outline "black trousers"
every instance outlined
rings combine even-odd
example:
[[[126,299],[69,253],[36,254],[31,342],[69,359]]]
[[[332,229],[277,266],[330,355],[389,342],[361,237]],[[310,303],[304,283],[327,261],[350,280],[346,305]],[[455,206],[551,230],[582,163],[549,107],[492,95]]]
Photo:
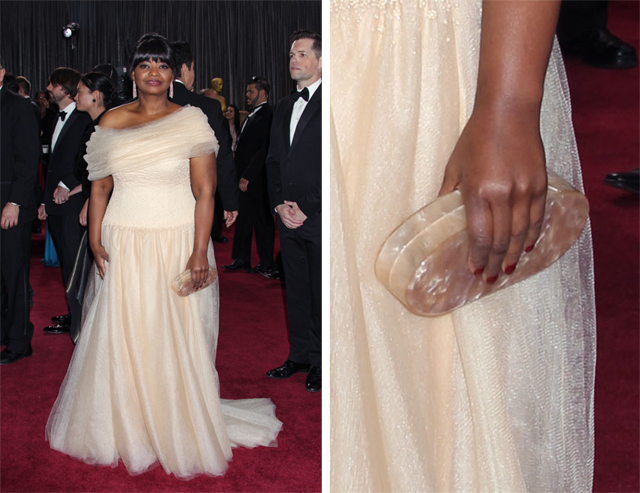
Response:
[[[0,230],[1,256],[2,312],[1,323],[2,341],[9,350],[17,354],[24,354],[29,350],[34,329],[34,325],[30,322],[29,307],[29,280],[31,237],[32,220],[18,225],[7,230]]]
[[[64,287],[66,289],[71,278],[75,261],[83,233],[87,229],[79,224],[78,213],[73,215],[55,216],[49,215],[47,219],[49,227],[49,231],[62,267]],[[69,306],[69,313],[73,316],[81,312],[81,308],[75,296],[68,296],[67,299]]]
[[[608,17],[608,0],[563,0],[561,4],[560,15],[558,22],[557,33],[560,43],[577,41],[593,32],[594,29],[606,29]]]
[[[216,189],[215,197],[214,218],[213,220],[211,237],[216,238],[222,235],[222,225],[224,222],[224,212],[222,203],[220,195]]]
[[[239,207],[232,251],[232,259],[239,259],[250,265],[251,255],[252,232],[255,231],[257,248],[261,267],[267,270],[271,269],[274,265],[275,220],[268,203],[267,194],[261,186],[257,189],[239,193]]]
[[[321,350],[322,346],[321,321],[321,293],[322,289],[321,240],[320,230],[316,233],[302,232],[297,229],[289,229],[279,223],[280,241],[281,251],[286,280],[286,289],[289,331],[289,337],[291,346],[288,359],[297,363],[321,367]]]

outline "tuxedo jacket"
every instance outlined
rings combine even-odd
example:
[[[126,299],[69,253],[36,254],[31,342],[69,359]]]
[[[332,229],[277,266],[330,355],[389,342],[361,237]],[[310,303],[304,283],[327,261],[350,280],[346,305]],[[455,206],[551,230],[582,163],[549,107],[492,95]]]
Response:
[[[0,91],[1,185],[0,198],[2,210],[9,201],[20,205],[18,224],[34,220],[37,215],[36,181],[38,176],[40,153],[39,132],[37,120],[29,100],[17,94],[10,91],[4,86]]]
[[[74,169],[76,158],[81,147],[85,129],[91,122],[91,118],[88,113],[81,112],[76,109],[67,117],[67,121],[59,134],[55,147],[50,153],[46,179],[42,202],[48,215],[62,216],[78,214],[84,203],[83,193],[78,193],[70,197],[68,201],[62,204],[55,204],[53,200],[53,193],[61,180],[71,191],[81,183],[75,176]]]
[[[191,92],[180,82],[174,82],[174,93],[173,102],[182,106],[189,105],[200,108],[207,117],[210,126],[214,132],[219,144],[219,150],[216,158],[217,170],[217,189],[219,192],[225,211],[238,211],[238,182],[231,149],[228,132],[224,126],[224,120],[219,101]]]
[[[247,190],[248,192],[260,190],[264,187],[266,183],[265,162],[269,148],[270,138],[270,132],[273,115],[273,111],[267,102],[252,116],[248,117],[240,135],[235,154],[235,162],[238,176],[247,179],[249,183]]]
[[[322,141],[321,137],[322,89],[322,83],[310,99],[297,125],[293,139],[290,145],[290,123],[294,102],[288,95],[278,102],[274,111],[269,150],[266,162],[268,180],[269,196],[272,209],[288,200],[296,202],[308,218],[298,230],[302,233],[320,234],[321,228],[321,155]]]

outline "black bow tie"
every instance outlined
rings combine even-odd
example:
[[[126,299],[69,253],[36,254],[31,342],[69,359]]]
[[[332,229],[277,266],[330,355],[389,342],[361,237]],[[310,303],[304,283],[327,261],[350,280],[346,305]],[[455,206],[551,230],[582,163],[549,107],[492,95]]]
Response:
[[[64,122],[65,119],[67,115],[67,112],[63,111],[59,111],[57,114],[58,118],[62,120]]]
[[[309,92],[308,88],[305,87],[302,91],[298,91],[294,89],[295,90],[291,93],[291,97],[294,102],[296,102],[300,97],[303,98],[307,103],[309,100]]]

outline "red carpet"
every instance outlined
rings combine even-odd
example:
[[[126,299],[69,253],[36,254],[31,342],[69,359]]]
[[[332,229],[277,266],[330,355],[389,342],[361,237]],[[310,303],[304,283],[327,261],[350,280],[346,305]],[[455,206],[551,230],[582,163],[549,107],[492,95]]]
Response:
[[[594,241],[597,325],[598,337],[595,414],[596,448],[594,492],[640,492],[638,443],[639,433],[639,276],[639,196],[609,187],[602,182],[608,172],[631,171],[639,166],[639,68],[619,71],[592,68],[569,58],[566,63],[573,106],[574,122],[585,182],[586,193],[590,201]],[[638,49],[639,4],[635,1],[609,2],[609,30]]]
[[[284,424],[276,448],[234,449],[233,459],[225,476],[213,478],[204,476],[185,482],[168,475],[160,467],[139,476],[130,476],[122,464],[115,468],[90,466],[50,449],[44,438],[45,424],[65,373],[74,347],[67,335],[45,335],[42,330],[52,316],[66,310],[60,268],[45,268],[42,261],[44,235],[34,236],[31,281],[35,294],[31,318],[35,326],[33,341],[33,356],[10,366],[3,366],[1,373],[1,492],[44,492],[65,491],[81,492],[280,491],[284,492],[321,491],[321,394],[311,394],[304,389],[305,375],[299,374],[285,381],[267,379],[264,372],[284,362],[288,352],[283,290],[279,281],[268,280],[257,274],[220,272],[220,332],[217,360],[222,398],[270,397],[276,405],[276,415]],[[217,266],[230,262],[231,242],[225,245],[215,244]],[[233,229],[224,233],[231,241]],[[258,260],[254,250],[254,264]]]

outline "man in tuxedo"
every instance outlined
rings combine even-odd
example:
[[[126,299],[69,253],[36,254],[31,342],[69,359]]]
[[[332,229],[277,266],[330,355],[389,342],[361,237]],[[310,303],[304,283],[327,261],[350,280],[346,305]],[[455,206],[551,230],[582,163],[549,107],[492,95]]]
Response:
[[[242,269],[249,270],[253,273],[259,273],[268,278],[279,278],[274,261],[275,224],[269,203],[266,178],[265,161],[269,145],[270,133],[273,112],[268,102],[270,85],[266,79],[254,76],[248,84],[246,92],[247,104],[253,110],[245,120],[238,138],[235,156],[236,171],[240,178],[238,185],[240,190],[239,215],[236,227],[232,252],[233,263],[223,266],[224,270],[235,271]],[[252,270],[250,266],[252,238],[252,230],[255,230],[257,248],[260,260],[259,264]]]
[[[283,365],[267,372],[267,376],[273,378],[287,378],[298,372],[309,372],[306,381],[306,389],[313,392],[321,390],[321,154],[322,60],[321,35],[310,31],[298,31],[292,34],[289,67],[292,79],[296,81],[297,86],[293,93],[279,101],[274,111],[269,152],[266,163],[268,176],[270,202],[279,217],[280,244],[285,277],[291,349],[287,360]]]
[[[238,198],[237,181],[229,134],[225,128],[220,103],[216,100],[199,95],[192,92],[195,79],[194,60],[190,46],[185,41],[176,41],[171,43],[177,68],[179,71],[173,84],[173,102],[182,106],[189,105],[200,108],[207,117],[209,124],[214,132],[219,144],[219,150],[216,158],[217,174],[217,191],[221,199],[224,210],[224,220],[227,227],[231,226],[236,220],[238,213]],[[221,236],[221,216],[217,210],[215,215],[212,238],[223,243],[227,239]]]
[[[1,149],[1,185],[0,198],[2,209],[0,223],[2,304],[1,331],[1,344],[6,346],[0,355],[0,364],[12,364],[32,354],[31,341],[34,329],[29,316],[29,270],[31,239],[31,222],[37,217],[37,202],[35,187],[38,173],[40,150],[38,124],[29,100],[8,90],[4,84],[5,69],[3,60],[0,56],[0,136],[2,144]]]
[[[77,155],[81,146],[84,132],[91,119],[89,114],[77,111],[74,99],[81,74],[71,68],[61,67],[54,70],[49,79],[47,90],[60,109],[51,140],[51,147],[44,192],[39,210],[39,219],[47,219],[50,234],[57,252],[63,272],[63,280],[66,287],[71,277],[76,256],[85,227],[79,224],[79,214],[84,204],[84,199],[81,192],[81,183],[74,174],[74,167]],[[53,325],[44,328],[44,332],[51,334],[68,333],[72,317],[80,317],[81,307],[75,296],[68,296],[69,314],[52,317]]]
[[[37,103],[30,98],[30,93],[31,85],[29,81],[23,76],[17,76],[16,81],[19,87],[18,94],[29,100],[31,104],[39,125],[39,129],[41,130],[41,113]]]

